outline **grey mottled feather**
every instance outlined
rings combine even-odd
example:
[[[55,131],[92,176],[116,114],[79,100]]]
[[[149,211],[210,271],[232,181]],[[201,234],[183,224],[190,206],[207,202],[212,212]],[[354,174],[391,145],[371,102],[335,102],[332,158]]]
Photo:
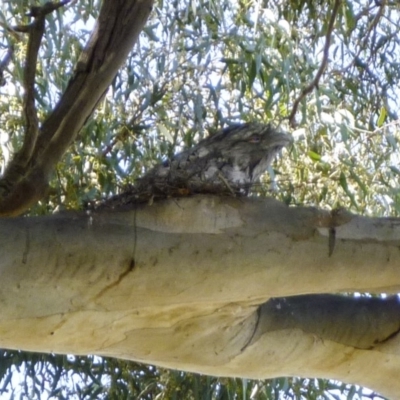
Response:
[[[242,194],[247,194],[251,187],[267,169],[278,152],[284,147],[291,143],[291,137],[269,125],[254,123],[247,123],[229,127],[201,141],[193,147],[175,155],[172,159],[156,166],[136,182],[134,187],[106,202],[110,204],[126,204],[148,200],[154,197],[163,197],[196,193],[206,193],[225,194],[229,193]]]

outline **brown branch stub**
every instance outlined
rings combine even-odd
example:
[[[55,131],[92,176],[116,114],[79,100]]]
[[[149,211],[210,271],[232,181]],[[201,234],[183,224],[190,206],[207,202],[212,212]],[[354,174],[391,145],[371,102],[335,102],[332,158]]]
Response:
[[[355,216],[344,208],[339,207],[332,210],[331,212],[319,210],[316,216],[315,222],[315,226],[319,228],[324,228],[328,229],[328,256],[331,257],[332,256],[336,246],[336,228],[337,228],[350,222]]]
[[[296,124],[295,121],[295,116],[298,109],[300,103],[307,95],[313,91],[313,89],[318,88],[319,82],[328,64],[329,51],[333,29],[334,25],[341,1],[342,0],[335,0],[335,2],[330,19],[326,36],[325,43],[323,51],[323,58],[320,66],[318,70],[316,75],[310,84],[304,88],[294,102],[292,110],[289,116],[289,120],[290,126],[294,128]]]
[[[328,245],[328,256],[331,257],[335,248],[336,242],[336,231],[335,227],[331,227],[329,228]]]

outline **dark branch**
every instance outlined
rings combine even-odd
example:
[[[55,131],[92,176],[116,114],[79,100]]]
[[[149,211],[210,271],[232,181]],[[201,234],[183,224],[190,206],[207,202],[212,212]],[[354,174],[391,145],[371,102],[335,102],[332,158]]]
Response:
[[[45,15],[39,15],[30,27],[30,34],[28,44],[27,57],[24,72],[24,87],[25,91],[24,96],[24,111],[26,127],[25,131],[24,142],[18,158],[18,162],[23,164],[28,161],[32,153],[38,134],[38,120],[35,102],[35,82],[37,67],[37,62],[38,54],[43,36],[45,27]]]
[[[65,0],[57,3],[47,2],[41,7],[32,7],[28,15],[35,18],[34,22],[30,24],[28,32],[30,33],[27,55],[24,74],[24,87],[25,91],[24,102],[24,110],[26,126],[23,146],[14,161],[18,164],[18,169],[26,166],[29,162],[33,153],[38,135],[38,125],[39,125],[35,103],[35,91],[34,87],[35,83],[37,64],[37,58],[44,32],[45,26],[45,17],[57,9],[71,2],[71,0]],[[6,175],[6,180],[8,180]]]
[[[31,7],[30,12],[26,15],[34,17],[34,21],[28,25],[18,26],[9,29],[10,31],[28,33],[29,35],[27,52],[24,70],[24,77],[23,82],[24,92],[23,111],[25,119],[25,131],[23,143],[21,148],[15,155],[13,159],[7,168],[0,182],[0,192],[2,196],[8,195],[14,186],[22,177],[25,173],[25,169],[30,162],[34,151],[39,131],[39,122],[35,102],[35,83],[37,68],[37,60],[45,28],[45,19],[48,14],[61,7],[71,2],[71,0],[65,0],[58,3],[49,2],[40,7]]]
[[[44,195],[49,175],[58,161],[75,138],[99,102],[135,43],[152,9],[153,0],[104,0],[101,9],[97,24],[86,47],[82,53],[74,73],[70,80],[66,90],[53,111],[43,123],[28,162],[16,163],[12,178],[8,173],[0,182],[0,186],[7,188],[6,194],[0,201],[0,215],[5,216],[18,215],[26,210]],[[48,3],[39,12],[36,8],[30,11],[32,15],[40,14],[43,19],[45,14],[57,8],[66,2],[56,4]]]
[[[29,13],[27,13],[27,15],[35,18],[44,17],[48,14],[52,13],[53,11],[66,5],[72,1],[70,0],[65,0],[57,3],[53,2],[48,2],[46,3],[42,6],[32,6]]]

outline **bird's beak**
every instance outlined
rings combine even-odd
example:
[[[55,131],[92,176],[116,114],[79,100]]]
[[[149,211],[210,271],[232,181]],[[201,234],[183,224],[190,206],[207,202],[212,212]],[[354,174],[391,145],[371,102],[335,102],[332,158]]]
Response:
[[[276,131],[273,135],[271,139],[271,145],[274,146],[279,146],[286,147],[292,144],[293,142],[293,138],[289,133],[282,131]]]

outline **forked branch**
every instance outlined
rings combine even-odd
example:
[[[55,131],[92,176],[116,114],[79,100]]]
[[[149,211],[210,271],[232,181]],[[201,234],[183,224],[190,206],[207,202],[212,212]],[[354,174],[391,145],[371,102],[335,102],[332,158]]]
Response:
[[[39,130],[33,93],[36,59],[39,50],[45,15],[57,8],[70,2],[66,0],[60,3],[48,3],[44,6],[32,8],[30,15],[35,18],[28,57],[30,69],[25,77],[25,83],[30,90],[25,99],[25,112],[28,128],[22,149],[12,162],[0,181],[1,194],[0,205],[0,216],[11,216],[20,214],[25,211],[45,194],[50,174],[54,167],[81,129],[102,97],[135,43],[150,13],[153,0],[107,0],[103,1],[96,27],[80,57],[74,72],[64,93],[55,107]]]

